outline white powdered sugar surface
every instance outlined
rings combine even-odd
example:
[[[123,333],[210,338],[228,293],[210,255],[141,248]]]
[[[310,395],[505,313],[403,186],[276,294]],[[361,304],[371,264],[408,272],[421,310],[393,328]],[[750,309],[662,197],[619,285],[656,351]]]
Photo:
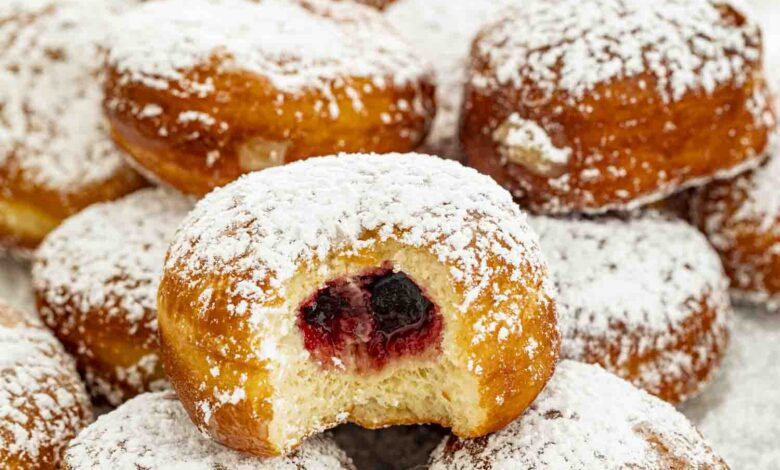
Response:
[[[189,83],[185,71],[219,58],[221,69],[253,73],[266,77],[277,89],[292,93],[313,89],[329,90],[331,86],[351,76],[372,79],[375,87],[384,88],[390,81],[401,85],[414,82],[429,72],[428,67],[383,19],[380,13],[370,8],[349,2],[332,2],[325,0],[264,0],[260,2],[245,0],[163,0],[146,4],[124,17],[109,56],[109,63],[129,81],[138,81],[151,88],[168,89],[171,80],[194,92],[207,93],[213,91],[213,84],[207,80],[202,83]]]
[[[264,305],[275,297],[284,298],[284,284],[303,264],[327,257],[338,251],[348,251],[370,246],[373,241],[364,237],[370,232],[376,232],[381,241],[392,239],[408,246],[427,248],[449,267],[455,281],[465,286],[465,302],[458,307],[465,312],[472,301],[492,287],[489,281],[494,273],[485,260],[495,256],[512,269],[509,275],[520,282],[523,269],[531,269],[534,277],[541,276],[543,267],[536,239],[526,223],[526,217],[513,202],[510,194],[487,177],[455,162],[420,154],[352,154],[312,159],[247,175],[228,186],[216,190],[203,199],[186,219],[170,249],[167,267],[188,278],[206,270],[218,274],[249,272],[253,278],[234,287],[254,302],[245,312],[252,323],[261,323],[265,315],[276,313],[277,307],[267,310]],[[259,288],[261,278],[276,289],[270,290]]]
[[[688,92],[697,91],[711,93],[719,86],[733,82],[740,84],[746,79],[750,69],[745,63],[758,60],[761,56],[760,33],[757,24],[749,20],[740,25],[722,18],[726,2],[715,0],[552,0],[532,0],[523,2],[504,19],[491,26],[478,45],[477,53],[488,61],[493,72],[488,75],[476,73],[470,82],[476,87],[512,85],[519,88],[529,79],[546,97],[563,90],[574,104],[587,96],[599,85],[613,80],[646,74],[654,80],[659,96],[666,102],[678,101]]]
[[[386,11],[387,18],[402,34],[432,62],[436,73],[437,89],[437,115],[428,141],[431,147],[442,152],[447,156],[457,156],[457,132],[471,44],[479,29],[504,7],[518,3],[518,0],[397,0]]]
[[[706,299],[707,307],[717,312],[715,326],[729,321],[731,312],[728,296],[728,282],[717,255],[698,231],[683,221],[675,220],[651,212],[624,218],[578,219],[567,220],[541,216],[530,217],[529,222],[539,235],[541,246],[549,266],[559,310],[559,327],[562,333],[562,357],[577,359],[584,356],[592,338],[602,338],[610,345],[621,345],[616,367],[637,356],[672,347],[677,340],[674,335],[702,307],[697,303]],[[686,364],[676,364],[677,369],[686,370]],[[625,332],[640,333],[639,338]],[[680,361],[692,359],[680,357]]]
[[[73,363],[66,355],[62,347],[51,334],[43,328],[22,325],[15,327],[0,326],[0,449],[0,467],[6,468],[4,458],[8,455],[23,456],[33,462],[43,458],[42,449],[62,450],[70,438],[89,420],[89,401],[80,383]],[[0,310],[8,310],[8,306],[0,301]],[[0,311],[0,316],[7,315]]]
[[[69,325],[83,325],[93,315],[121,316],[121,321],[128,326],[127,334],[135,334],[139,327],[157,331],[156,306],[156,295],[168,245],[178,225],[193,205],[189,199],[164,189],[145,189],[117,201],[94,205],[67,220],[45,239],[36,254],[33,269],[34,287],[41,299],[54,308],[44,308],[41,313],[49,322],[69,329]],[[141,363],[117,373],[131,382],[142,370],[153,370],[157,357],[145,357]],[[99,387],[110,396],[115,393],[108,384],[91,384]],[[149,338],[149,342],[156,342],[156,338]]]
[[[353,469],[352,464],[343,452],[328,438],[320,436],[309,439],[301,447],[284,457],[264,459],[232,450],[217,444],[201,434],[193,424],[173,392],[159,392],[143,394],[127,402],[114,411],[100,417],[73,441],[66,454],[66,461],[71,470],[104,469],[129,470],[142,469],[195,470],[328,470]]]
[[[65,189],[106,181],[124,166],[121,155],[109,136],[102,114],[101,74],[104,50],[111,25],[118,15],[137,2],[132,0],[5,0],[0,5],[0,146],[0,168],[12,175],[21,174],[25,180],[52,190]]]
[[[251,334],[262,335],[264,345],[254,354],[272,371],[285,365],[276,346],[278,338],[295,328],[297,305],[287,304],[287,282],[302,269],[335,256],[352,254],[389,241],[428,251],[446,266],[463,300],[454,308],[467,313],[471,304],[491,296],[513,294],[497,292],[496,278],[503,275],[515,283],[528,282],[531,293],[540,285],[547,290],[546,275],[535,235],[530,231],[524,215],[506,192],[490,178],[453,161],[417,154],[355,155],[316,158],[250,174],[205,197],[183,223],[169,252],[165,271],[189,284],[205,275],[220,279],[232,299],[223,314],[242,319]],[[522,316],[503,307],[487,311],[473,326],[472,344],[477,345],[489,338],[501,341],[501,333],[522,331]],[[214,392],[215,404],[235,403],[247,397],[242,387]],[[488,359],[471,352],[467,357],[469,370],[478,375]],[[205,416],[209,414],[209,403],[203,403]]]
[[[615,470],[629,468],[656,469],[677,468],[672,465],[683,463],[679,468],[725,468],[685,417],[668,404],[636,388],[598,367],[564,360],[544,390],[523,416],[499,432],[469,442],[446,441],[433,453],[430,470],[452,470],[481,469],[503,470],[529,468],[590,470],[595,469]]]

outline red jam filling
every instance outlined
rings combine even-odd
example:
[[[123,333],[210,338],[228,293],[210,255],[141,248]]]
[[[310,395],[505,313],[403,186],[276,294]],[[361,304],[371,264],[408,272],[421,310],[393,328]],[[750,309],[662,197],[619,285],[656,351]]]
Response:
[[[390,359],[422,355],[439,350],[442,321],[437,308],[425,295],[420,287],[404,273],[383,268],[355,277],[332,280],[300,306],[298,324],[302,332],[306,349],[325,367],[342,367],[359,372],[364,372],[381,369]]]

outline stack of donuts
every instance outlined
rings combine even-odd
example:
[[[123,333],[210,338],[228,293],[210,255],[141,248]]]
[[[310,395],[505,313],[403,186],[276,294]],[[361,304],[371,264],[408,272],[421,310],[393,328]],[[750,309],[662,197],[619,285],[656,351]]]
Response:
[[[14,469],[303,469],[408,468],[426,462],[430,469],[728,469],[725,461],[675,407],[706,389],[727,353],[734,301],[780,309],[780,184],[773,81],[764,67],[761,31],[747,9],[727,0],[145,0],[4,0],[0,5],[0,249],[30,262],[37,312],[23,312],[0,302],[0,467]]]

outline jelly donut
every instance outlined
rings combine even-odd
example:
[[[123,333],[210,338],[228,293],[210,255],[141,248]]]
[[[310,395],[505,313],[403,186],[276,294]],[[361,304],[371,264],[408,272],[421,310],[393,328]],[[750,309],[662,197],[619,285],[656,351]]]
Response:
[[[778,146],[772,146],[775,153],[766,165],[733,181],[715,183],[700,190],[691,199],[691,218],[706,235],[719,254],[731,281],[732,294],[736,301],[760,305],[774,311],[780,310],[780,199],[777,194],[780,183],[780,161],[777,154]]]
[[[166,250],[176,228],[191,207],[191,203],[184,198],[162,189],[145,189],[117,201],[94,205],[67,220],[46,238],[36,253],[33,268],[33,281],[38,309],[42,318],[74,356],[93,396],[103,399],[113,405],[118,405],[133,395],[149,390],[156,390],[167,385],[158,356],[156,308],[156,295]]]
[[[194,0],[165,0],[149,3],[126,16],[108,57],[105,108],[116,140],[143,169],[183,192],[201,195],[245,173],[305,158],[337,152],[371,151],[384,152],[413,150],[423,140],[435,112],[433,79],[429,68],[375,10],[349,1],[309,0]]]
[[[72,360],[53,336],[40,325],[0,301],[0,468],[8,470],[58,470],[66,446],[92,418],[89,400]]]
[[[471,45],[481,27],[499,11],[509,5],[518,3],[518,0],[396,0],[387,10],[385,15],[389,22],[417,47],[432,62],[436,75],[436,93],[437,113],[423,148],[427,151],[438,155],[462,158],[463,154],[458,137],[458,125],[462,105]]]
[[[95,202],[114,199],[141,187],[142,179],[122,162],[121,151],[113,144],[101,113],[102,92],[99,78],[110,22],[121,12],[136,1],[130,0],[3,0],[0,5],[0,150],[0,248],[29,251],[36,247],[43,237],[66,217]]]
[[[594,219],[558,219],[536,215],[528,220],[538,234],[554,282],[562,337],[561,357],[600,365],[650,393],[673,403],[678,403],[695,394],[707,383],[717,369],[726,350],[732,309],[729,299],[728,282],[718,257],[705,238],[693,227],[682,221],[647,212],[643,215]]]
[[[554,304],[548,294],[548,280],[535,237],[509,194],[489,178],[452,161],[417,154],[357,155],[312,159],[251,174],[207,196],[183,222],[169,251],[158,295],[162,359],[170,379],[191,416],[200,428],[227,446],[261,455],[278,455],[293,449],[307,436],[347,421],[372,429],[398,424],[437,423],[469,438],[494,431],[514,420],[539,393],[554,369],[559,348]]]
[[[485,27],[474,42],[460,135],[470,164],[510,189],[523,206],[540,213],[599,212],[632,209],[710,180],[727,178],[759,165],[764,159],[775,118],[762,67],[762,41],[758,25],[725,0],[584,0],[531,1],[504,13],[501,19]]]
[[[444,440],[431,457],[429,470],[516,469],[555,469],[716,470],[728,470],[728,465],[713,451],[687,419],[670,405],[652,396],[596,366],[566,360],[561,362],[546,388],[525,414],[506,428],[492,435],[472,440],[461,440],[453,436]]]
[[[172,391],[141,394],[108,414],[99,417],[97,421],[82,431],[67,449],[65,460],[65,470],[121,469],[156,469],[187,468],[233,470],[354,470],[354,466],[345,454],[329,438],[318,436],[310,439],[289,455],[273,459],[264,459],[225,448],[201,435],[190,419]]]

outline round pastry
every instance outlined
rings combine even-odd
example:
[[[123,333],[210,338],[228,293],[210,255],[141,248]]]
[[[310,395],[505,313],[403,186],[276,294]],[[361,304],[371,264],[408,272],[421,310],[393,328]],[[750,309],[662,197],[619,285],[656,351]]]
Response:
[[[391,24],[419,49],[433,64],[436,75],[436,93],[437,113],[426,141],[424,148],[433,154],[461,158],[463,153],[458,138],[458,125],[462,105],[471,45],[481,27],[499,11],[508,5],[517,4],[519,0],[396,0],[387,10],[385,15]]]
[[[66,217],[95,202],[114,199],[142,186],[142,179],[123,163],[120,150],[114,145],[102,117],[100,73],[109,26],[117,14],[136,2],[132,0],[3,0],[0,5],[0,146],[0,247],[28,251],[36,247],[42,238]]]
[[[11,470],[58,470],[66,446],[92,418],[89,400],[71,359],[53,336],[40,325],[0,301],[0,468]]]
[[[467,441],[452,437],[446,439],[431,456],[429,470],[516,469],[612,469],[665,470],[697,469],[702,470],[728,470],[727,464],[712,450],[686,418],[671,406],[596,366],[566,360],[559,364],[554,375],[540,396],[523,416],[501,431],[483,438]]]
[[[725,0],[655,0],[531,0],[504,14],[502,19],[484,28],[474,43],[460,135],[470,164],[510,189],[524,207],[543,213],[590,212],[633,209],[689,187],[702,185],[712,179],[727,178],[759,165],[763,161],[775,119],[762,68],[762,44],[759,26]]]
[[[235,470],[354,470],[354,466],[347,456],[330,439],[320,436],[309,439],[299,448],[287,456],[267,460],[225,448],[201,435],[190,419],[172,391],[141,394],[108,414],[101,416],[74,439],[66,452],[65,465],[66,470],[116,469],[169,469],[173,468]]]
[[[95,205],[68,219],[46,238],[36,253],[33,268],[33,281],[38,309],[42,318],[74,356],[93,396],[103,399],[116,406],[135,394],[149,390],[156,390],[167,385],[158,356],[156,308],[156,295],[166,250],[176,228],[191,207],[191,203],[182,197],[161,189],[145,189],[117,201]]]
[[[301,159],[343,151],[410,151],[424,139],[435,111],[431,71],[375,10],[354,3],[323,0],[195,0],[167,0],[152,2],[126,15],[109,55],[105,107],[117,142],[129,152],[138,164],[159,179],[187,193],[201,194],[236,179],[240,174]]]
[[[561,357],[600,365],[648,392],[672,403],[679,403],[697,393],[709,380],[717,369],[726,350],[732,310],[728,293],[728,283],[718,256],[699,232],[685,222],[650,213],[625,218],[579,219],[558,219],[541,216],[532,217],[529,222],[538,234],[554,282],[562,337]]]
[[[742,176],[731,182],[716,183],[706,187],[696,193],[691,200],[691,217],[709,239],[721,256],[722,261],[731,280],[732,293],[736,300],[765,306],[771,310],[780,310],[780,199],[778,191],[780,184],[780,160],[774,154],[766,165],[751,173]]]
[[[249,175],[203,199],[182,225],[170,249],[157,295],[163,363],[184,405],[198,426],[222,444],[260,455],[284,454],[308,436],[347,420],[371,429],[397,424],[437,423],[469,438],[494,431],[512,421],[531,403],[552,373],[558,352],[555,307],[549,296],[547,276],[534,235],[510,195],[488,178],[453,161],[415,154],[357,155],[313,159]]]

